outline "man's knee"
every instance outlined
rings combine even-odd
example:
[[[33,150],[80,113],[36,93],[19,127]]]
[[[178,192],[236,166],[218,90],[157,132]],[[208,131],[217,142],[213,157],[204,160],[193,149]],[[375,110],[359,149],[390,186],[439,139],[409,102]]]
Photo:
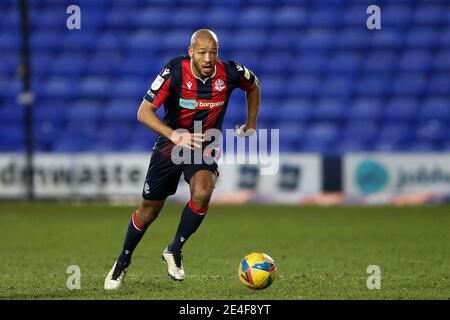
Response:
[[[213,191],[215,186],[216,178],[215,174],[208,170],[200,170],[195,173],[190,182],[191,196],[191,200],[194,205],[198,208],[203,208],[208,206]]]
[[[195,205],[199,207],[203,207],[206,206],[209,202],[214,188],[212,187],[198,187],[200,188],[196,188],[192,194],[191,198]]]
[[[165,200],[160,200],[156,201],[152,200],[148,200],[142,199],[139,209],[138,216],[140,219],[144,224],[148,224],[155,220],[158,216],[161,210],[164,205]]]

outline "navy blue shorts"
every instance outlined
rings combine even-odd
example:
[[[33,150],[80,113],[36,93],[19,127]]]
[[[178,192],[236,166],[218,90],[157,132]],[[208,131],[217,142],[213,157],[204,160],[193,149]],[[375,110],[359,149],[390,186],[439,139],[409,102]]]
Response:
[[[166,157],[160,152],[155,150],[152,154],[146,177],[142,194],[142,197],[147,200],[164,200],[169,196],[175,194],[182,174],[183,172],[185,181],[188,183],[193,175],[200,170],[208,170],[214,173],[218,177],[219,175],[217,162],[210,164],[204,162],[200,164],[177,164],[173,163],[170,157]]]

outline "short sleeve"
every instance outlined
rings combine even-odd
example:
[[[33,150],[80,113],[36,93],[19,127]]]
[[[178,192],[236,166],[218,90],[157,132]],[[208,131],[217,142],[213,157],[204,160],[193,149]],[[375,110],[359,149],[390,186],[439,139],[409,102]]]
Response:
[[[164,66],[160,72],[156,77],[152,83],[145,96],[144,97],[145,100],[151,103],[156,107],[159,108],[164,101],[166,100],[169,95],[170,91],[170,85],[172,77],[172,72],[171,63],[169,63]]]
[[[256,77],[255,74],[242,64],[239,63],[234,61],[231,61],[231,66],[232,74],[235,86],[245,91],[247,91],[251,90],[254,86],[256,81]]]

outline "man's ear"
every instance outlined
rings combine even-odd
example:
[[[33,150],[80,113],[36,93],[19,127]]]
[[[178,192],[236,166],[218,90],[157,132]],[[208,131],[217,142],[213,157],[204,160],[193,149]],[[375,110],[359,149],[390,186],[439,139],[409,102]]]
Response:
[[[193,50],[190,46],[188,49],[188,53],[191,59],[192,59],[193,55]]]

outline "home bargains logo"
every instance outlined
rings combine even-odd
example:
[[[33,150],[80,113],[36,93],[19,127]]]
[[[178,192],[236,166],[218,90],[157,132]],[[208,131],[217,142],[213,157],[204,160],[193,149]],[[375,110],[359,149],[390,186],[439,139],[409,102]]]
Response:
[[[182,108],[191,109],[210,109],[224,106],[225,102],[226,101],[220,101],[202,100],[186,99],[180,98],[179,103]]]

